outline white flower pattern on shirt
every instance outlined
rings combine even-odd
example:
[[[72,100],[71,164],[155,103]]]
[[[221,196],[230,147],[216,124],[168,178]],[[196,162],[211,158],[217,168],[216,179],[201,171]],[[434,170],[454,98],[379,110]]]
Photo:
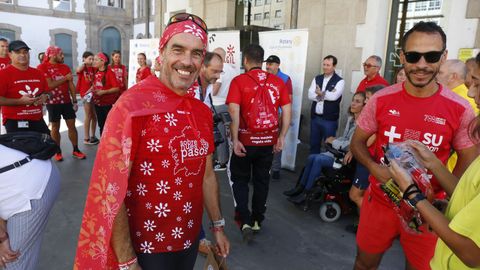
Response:
[[[147,149],[149,149],[151,153],[152,152],[159,152],[161,147],[164,147],[160,144],[160,140],[158,139],[156,140],[152,139],[148,142],[147,143]]]
[[[175,227],[175,229],[172,229],[172,234],[171,234],[175,239],[180,238],[181,238],[184,233],[182,230],[183,229],[179,227]]]
[[[154,224],[156,222],[149,220],[148,220],[144,222],[144,227],[146,230],[147,231],[154,231],[154,228],[158,227]]]
[[[168,181],[160,180],[160,182],[156,184],[156,190],[160,191],[159,192],[159,194],[167,194],[167,190],[171,189],[170,188],[168,185]]]
[[[146,193],[149,191],[146,189],[146,185],[141,183],[140,182],[137,186],[137,191],[140,197],[141,196],[145,196],[145,192]]]
[[[156,170],[151,166],[154,165],[150,162],[145,161],[143,164],[140,164],[140,171],[145,175],[147,175],[151,176],[153,171]]]
[[[168,203],[162,204],[164,203],[159,203],[159,205],[154,208],[157,209],[153,212],[156,214],[158,214],[158,217],[167,217],[167,213],[171,212],[171,210],[166,207],[168,207]]]
[[[166,118],[166,122],[168,123],[170,127],[172,126],[176,126],[176,122],[178,122],[178,121],[175,117],[173,113],[166,113],[165,118]]]
[[[152,242],[151,242],[146,241],[142,243],[141,244],[140,250],[144,253],[152,253],[152,252],[154,249],[154,247],[152,247]]]
[[[190,213],[193,207],[192,206],[191,202],[186,202],[183,206],[183,210],[185,213],[186,214]]]

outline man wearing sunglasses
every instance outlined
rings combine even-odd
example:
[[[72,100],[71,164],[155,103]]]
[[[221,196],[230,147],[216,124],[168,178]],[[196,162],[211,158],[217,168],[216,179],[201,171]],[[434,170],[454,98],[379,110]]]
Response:
[[[213,169],[212,154],[214,149],[212,112],[205,104],[188,93],[191,86],[197,80],[207,48],[207,29],[203,20],[192,14],[183,13],[174,15],[170,20],[161,37],[159,49],[162,64],[159,78],[150,76],[124,93],[109,113],[95,163],[85,209],[75,263],[76,269],[143,269],[190,270],[194,268],[198,250],[200,230],[204,206],[210,218],[212,234],[216,243],[216,252],[225,258],[229,252],[229,243],[224,233],[225,222],[220,211],[218,185]]]
[[[366,76],[359,84],[355,92],[364,92],[366,88],[376,85],[380,85],[389,86],[389,83],[379,74],[382,64],[382,58],[376,55],[373,55],[366,59],[366,60],[363,64],[363,69]]]
[[[406,269],[430,269],[430,260],[433,256],[437,236],[429,231],[425,224],[420,227],[421,233],[413,234],[406,229],[392,203],[383,192],[379,185],[389,180],[391,175],[384,163],[382,148],[393,142],[416,140],[424,144],[445,164],[452,148],[458,153],[458,161],[453,173],[460,177],[476,156],[476,148],[468,133],[468,125],[474,118],[474,113],[468,102],[436,82],[435,78],[441,66],[447,58],[446,43],[446,36],[441,27],[431,22],[419,22],[403,36],[400,58],[406,72],[407,80],[404,84],[397,84],[383,89],[371,98],[362,112],[357,122],[358,125],[351,142],[351,149],[356,159],[370,170],[370,188],[366,191],[360,214],[360,221],[357,233],[357,255],[354,269],[378,269],[383,254],[391,246],[394,239],[399,237],[406,259]],[[371,157],[366,146],[367,139],[374,134],[376,135],[375,148],[375,156]],[[446,195],[433,174],[431,180],[437,199]]]

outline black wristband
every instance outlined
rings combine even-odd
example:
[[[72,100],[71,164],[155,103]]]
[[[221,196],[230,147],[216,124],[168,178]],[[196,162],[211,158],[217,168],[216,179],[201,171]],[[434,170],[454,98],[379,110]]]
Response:
[[[416,184],[417,183],[412,183],[407,187],[403,193],[403,199],[408,200],[408,198],[411,194],[418,193],[422,193]]]

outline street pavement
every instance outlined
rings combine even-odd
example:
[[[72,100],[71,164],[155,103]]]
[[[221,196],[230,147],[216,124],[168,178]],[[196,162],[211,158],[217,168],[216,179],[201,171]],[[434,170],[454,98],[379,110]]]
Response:
[[[327,223],[321,220],[318,214],[318,205],[314,205],[311,211],[306,212],[287,201],[282,192],[290,188],[295,184],[308,153],[308,144],[299,144],[296,168],[295,172],[281,170],[281,181],[271,182],[266,217],[261,231],[249,245],[243,244],[240,232],[233,220],[234,209],[231,190],[226,172],[218,172],[217,176],[220,184],[220,194],[223,214],[226,220],[226,232],[231,244],[231,252],[226,261],[229,270],[269,270],[352,269],[356,250],[355,243],[355,235],[344,230],[345,226],[352,223],[353,215],[345,215],[333,223]],[[62,128],[62,148],[65,161],[57,163],[62,176],[62,186],[59,196],[50,216],[43,240],[39,270],[57,270],[72,269],[76,248],[77,240],[92,168],[98,146],[83,146],[83,123],[77,119],[80,149],[87,154],[87,160],[77,160],[70,156],[72,149],[65,128]],[[380,269],[396,270],[405,268],[403,253],[397,240],[384,256]],[[205,261],[204,257],[199,255],[194,270],[201,270]],[[77,115],[79,119],[83,119],[83,109],[81,106]],[[207,231],[209,222],[204,216],[204,226]],[[212,239],[208,231],[207,238]]]

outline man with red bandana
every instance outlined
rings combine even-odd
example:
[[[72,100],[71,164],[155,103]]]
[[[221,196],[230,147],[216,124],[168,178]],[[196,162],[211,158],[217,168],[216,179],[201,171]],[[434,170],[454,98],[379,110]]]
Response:
[[[378,269],[383,254],[392,244],[393,240],[399,237],[406,259],[406,269],[430,269],[429,262],[433,255],[437,238],[435,234],[429,231],[425,224],[421,226],[419,233],[413,233],[404,227],[392,203],[381,189],[380,184],[388,181],[392,177],[387,167],[383,165],[384,158],[381,149],[390,143],[411,140],[419,141],[428,147],[445,164],[452,148],[458,153],[458,162],[453,173],[460,177],[477,155],[477,149],[468,134],[468,126],[474,118],[473,111],[468,102],[436,82],[435,78],[441,66],[447,58],[446,43],[446,36],[441,27],[432,22],[419,22],[405,34],[402,40],[402,49],[400,59],[406,71],[407,81],[383,89],[370,99],[357,121],[357,127],[351,142],[351,149],[356,159],[370,170],[370,185],[365,194],[361,208],[357,239],[358,250],[354,269]],[[373,134],[377,135],[374,146],[376,155],[371,157],[366,145],[368,138]],[[408,201],[413,207],[420,198],[415,193],[407,196]],[[434,175],[431,182],[436,193],[443,192]]]
[[[47,106],[48,113],[51,126],[51,136],[60,147],[61,136],[60,133],[60,121],[62,116],[65,121],[68,129],[68,136],[73,147],[72,156],[77,159],[85,159],[86,155],[79,150],[78,145],[78,133],[75,124],[76,117],[75,113],[78,109],[75,87],[73,83],[73,79],[70,68],[63,63],[64,57],[63,51],[58,46],[51,46],[46,49],[44,61],[37,68],[43,72],[52,94]],[[53,157],[57,161],[63,161],[63,156],[61,150]]]
[[[269,171],[272,165],[273,152],[278,152],[282,150],[291,119],[291,105],[287,87],[280,77],[268,73],[261,69],[264,57],[264,49],[258,45],[252,44],[243,49],[243,62],[246,72],[234,78],[230,85],[226,102],[229,106],[229,110],[232,120],[230,127],[233,146],[233,151],[229,165],[233,193],[236,205],[236,219],[239,224],[245,242],[249,242],[253,236],[253,232],[260,232],[261,224],[264,219],[269,186],[270,175]],[[253,181],[252,211],[249,210],[249,180]],[[267,107],[267,110],[255,112],[255,107]],[[281,121],[278,116],[280,107],[282,111]],[[258,103],[260,96],[265,96],[261,103]]]
[[[200,101],[186,93],[198,76],[207,45],[206,25],[200,18],[191,14],[182,13],[172,16],[163,34],[160,43],[160,53],[162,64],[160,79],[151,76],[137,84],[123,94],[109,113],[95,162],[78,243],[74,269],[170,269],[174,270],[193,269],[196,260],[202,215],[204,205],[212,222],[211,229],[216,242],[217,252],[224,257],[229,254],[229,243],[223,231],[225,222],[220,212],[218,185],[212,166],[213,138],[213,123],[210,110]]]

